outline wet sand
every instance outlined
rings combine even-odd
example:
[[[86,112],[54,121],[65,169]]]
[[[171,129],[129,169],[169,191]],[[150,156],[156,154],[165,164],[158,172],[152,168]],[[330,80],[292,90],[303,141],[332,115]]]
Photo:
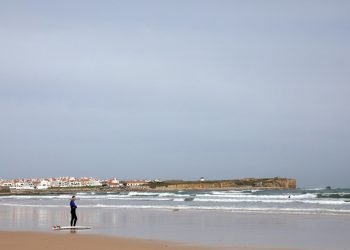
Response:
[[[13,231],[13,236],[0,234],[0,249],[21,249],[20,245],[28,238],[28,242],[24,246],[39,250],[44,248],[37,249],[38,242],[47,242],[46,237],[64,237],[57,240],[61,250],[66,248],[61,242],[79,241],[75,244],[85,244],[85,239],[101,239],[121,240],[129,239],[126,244],[139,242],[137,246],[132,245],[130,249],[144,249],[150,243],[156,243],[158,248],[151,249],[163,249],[163,242],[176,242],[174,243],[166,243],[167,247],[182,247],[170,249],[189,249],[183,246],[204,246],[196,249],[292,249],[315,250],[339,250],[350,249],[350,240],[348,236],[350,225],[350,216],[313,215],[270,214],[242,213],[231,213],[208,211],[179,211],[148,209],[124,209],[94,208],[80,207],[78,215],[78,225],[91,226],[92,230],[78,231],[73,235],[65,231],[56,232],[51,230],[52,225],[66,226],[69,222],[69,213],[65,207],[45,206],[10,206],[0,203],[0,232]],[[104,248],[97,247],[99,240],[89,243],[99,249],[116,249],[108,247],[121,242],[111,243]],[[29,236],[22,236],[19,231],[30,232]]]
[[[73,249],[96,250],[96,249],[103,250],[112,250],[116,249],[131,250],[208,250],[219,249],[228,250],[228,249],[235,250],[263,250],[263,248],[235,247],[225,248],[197,246],[186,245],[163,241],[145,240],[136,239],[89,235],[80,235],[76,233],[60,233],[16,232],[0,232],[0,249],[12,249],[17,250],[21,249],[32,250],[64,250]]]

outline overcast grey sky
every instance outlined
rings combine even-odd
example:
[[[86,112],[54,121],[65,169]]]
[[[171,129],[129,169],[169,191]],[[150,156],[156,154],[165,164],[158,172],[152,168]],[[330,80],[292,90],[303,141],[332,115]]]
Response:
[[[271,177],[280,176],[297,178],[299,187],[322,187],[327,185],[349,187],[350,161],[350,1],[207,1],[203,0],[163,1],[30,1],[1,0],[0,8],[0,178],[63,176],[88,176],[125,178],[196,179],[203,176],[209,179],[225,179],[249,177]]]

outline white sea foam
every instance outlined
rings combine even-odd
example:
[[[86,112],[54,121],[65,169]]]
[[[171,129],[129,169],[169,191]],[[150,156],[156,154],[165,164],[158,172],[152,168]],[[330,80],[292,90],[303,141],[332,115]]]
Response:
[[[327,190],[324,188],[307,188],[309,189],[304,189],[302,190],[309,191],[316,191]]]
[[[220,197],[224,198],[228,198],[247,199],[255,199],[259,200],[268,199],[268,200],[275,199],[279,199],[283,200],[290,199],[312,199],[317,198],[317,194],[298,194],[292,195],[288,194],[278,195],[263,195],[245,194],[241,193],[239,194],[199,194],[195,196],[198,197],[207,197],[220,198]]]
[[[236,199],[215,199],[213,198],[209,199],[199,198],[195,198],[194,201],[201,202],[206,202],[227,203],[276,203],[284,204],[291,203],[303,203],[314,204],[335,205],[342,205],[347,203],[347,202],[340,200],[305,200],[299,199],[301,200],[295,199],[288,199],[284,200],[272,199],[246,199],[242,200]]]
[[[225,195],[238,194],[242,194],[247,192],[245,191],[240,191],[233,190],[229,191],[213,191],[209,194],[216,195]]]
[[[39,200],[47,199],[69,199],[72,197],[68,195],[11,195],[9,196],[0,196],[0,199],[6,199],[21,200],[41,199]]]
[[[160,193],[158,194],[160,197],[169,196],[174,196],[177,194],[173,193]]]
[[[129,191],[128,196],[158,196],[159,194],[160,193],[145,192],[130,192]]]
[[[174,199],[173,200],[173,201],[180,202],[184,201],[184,199],[182,198],[176,198]]]

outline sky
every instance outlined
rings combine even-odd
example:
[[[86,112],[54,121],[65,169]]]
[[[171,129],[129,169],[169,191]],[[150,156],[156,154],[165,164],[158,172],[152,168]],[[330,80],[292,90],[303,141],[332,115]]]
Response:
[[[350,163],[350,1],[232,1],[200,0],[138,1],[134,0],[116,1],[35,1],[1,0],[0,8],[0,178],[67,176],[94,176],[99,178],[142,179],[233,179],[249,177],[285,177],[296,178],[298,187],[349,187]]]

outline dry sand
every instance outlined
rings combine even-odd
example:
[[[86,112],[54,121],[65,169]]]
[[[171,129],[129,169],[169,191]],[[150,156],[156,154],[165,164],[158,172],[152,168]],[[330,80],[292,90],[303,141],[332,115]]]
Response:
[[[118,249],[127,250],[200,250],[218,249],[245,250],[257,250],[256,248],[236,247],[223,248],[217,247],[193,246],[178,244],[171,242],[123,238],[91,235],[80,235],[76,233],[49,233],[27,232],[0,232],[0,249],[23,250],[21,249],[30,250],[78,250],[82,249],[87,250],[114,250]]]

